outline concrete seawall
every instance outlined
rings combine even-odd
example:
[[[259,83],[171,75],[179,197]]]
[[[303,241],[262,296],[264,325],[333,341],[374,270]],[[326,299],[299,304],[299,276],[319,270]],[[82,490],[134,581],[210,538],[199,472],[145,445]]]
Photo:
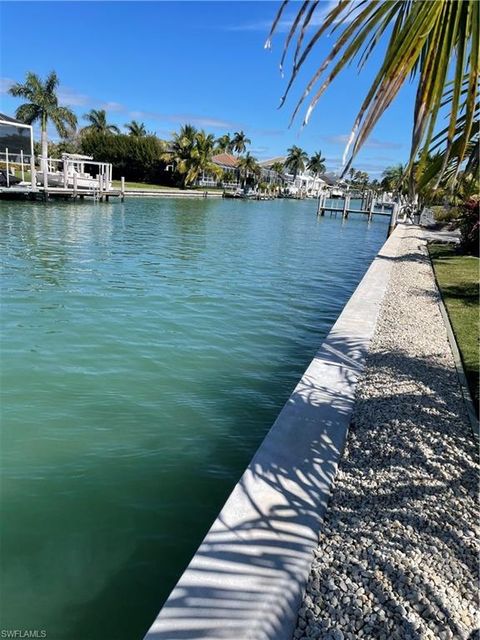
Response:
[[[146,640],[206,639],[251,640],[290,640],[295,627],[297,612],[305,587],[314,550],[338,465],[344,447],[353,408],[356,383],[364,368],[366,357],[376,324],[379,308],[389,282],[393,261],[403,234],[403,228],[398,226],[376,257],[282,410],[182,576],[145,637]]]
[[[223,192],[221,191],[182,190],[154,189],[126,189],[123,195],[127,198],[132,197],[136,197],[177,198],[223,198]]]

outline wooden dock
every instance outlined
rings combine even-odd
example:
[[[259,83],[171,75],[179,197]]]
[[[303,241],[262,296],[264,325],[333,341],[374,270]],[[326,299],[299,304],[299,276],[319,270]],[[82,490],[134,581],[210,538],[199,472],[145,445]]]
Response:
[[[373,195],[362,200],[361,208],[365,204],[365,208],[358,209],[350,207],[351,201],[351,196],[346,195],[338,207],[331,204],[327,204],[327,199],[331,203],[333,199],[328,199],[325,193],[318,198],[317,215],[324,216],[326,212],[335,213],[341,213],[343,218],[348,218],[349,214],[360,214],[368,216],[369,222],[376,215],[391,217],[395,207],[394,203],[385,203],[376,199]]]

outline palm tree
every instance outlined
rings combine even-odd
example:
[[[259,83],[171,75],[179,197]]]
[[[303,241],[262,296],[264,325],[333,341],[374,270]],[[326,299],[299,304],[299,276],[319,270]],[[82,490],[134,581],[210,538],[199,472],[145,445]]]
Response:
[[[220,176],[222,170],[215,164],[211,161],[215,148],[215,137],[211,134],[206,134],[203,130],[199,131],[192,125],[187,124],[182,126],[179,132],[174,134],[169,151],[164,155],[164,159],[174,163],[176,172],[182,177],[182,186],[183,188],[196,181],[201,173],[207,173]]]
[[[314,173],[317,178],[321,173],[324,173],[326,168],[325,165],[325,159],[322,155],[320,150],[312,155],[310,159],[307,164],[307,168]]]
[[[128,135],[135,137],[145,137],[147,134],[146,129],[144,123],[140,123],[133,119],[130,123],[126,123],[125,126],[128,131]]]
[[[293,173],[294,182],[299,172],[301,172],[305,170],[306,163],[308,162],[308,154],[304,150],[294,144],[292,147],[287,150],[287,157],[284,164],[287,169]]]
[[[215,147],[215,138],[213,134],[207,134],[202,130],[195,135],[195,142],[190,157],[186,160],[185,165],[186,170],[184,184],[187,185],[195,182],[201,174],[205,173],[219,177],[222,175],[222,169],[217,165],[212,162],[212,157]]]
[[[217,138],[216,143],[216,148],[219,153],[230,153],[232,150],[232,139],[228,133]]]
[[[246,182],[249,176],[255,176],[259,174],[261,170],[255,158],[248,152],[244,156],[238,159],[237,166],[240,172],[242,179],[242,183],[244,187]]]
[[[382,174],[382,178],[381,185],[383,189],[399,194],[402,190],[405,184],[405,174],[406,168],[400,163],[386,168]]]
[[[235,132],[234,136],[232,140],[232,149],[239,154],[244,153],[248,144],[251,144],[251,139],[247,138],[245,133],[242,131],[238,132]]]
[[[310,101],[303,120],[305,124],[322,95],[338,74],[357,57],[360,70],[386,35],[388,39],[385,53],[378,57],[379,69],[357,115],[345,153],[347,171],[353,159],[385,111],[409,78],[416,80],[416,97],[413,113],[413,134],[407,171],[412,179],[413,164],[420,152],[420,164],[424,165],[435,131],[435,127],[439,114],[447,113],[448,123],[445,133],[445,157],[440,168],[441,173],[452,155],[457,159],[457,173],[471,143],[478,139],[478,130],[474,133],[475,114],[478,109],[477,88],[479,69],[478,33],[480,26],[480,3],[476,0],[425,2],[421,0],[397,0],[393,2],[360,2],[355,5],[345,0],[339,1],[306,39],[306,33],[315,20],[316,2],[307,12],[303,2],[285,40],[282,64],[288,52],[290,43],[296,41],[291,72],[282,104],[317,44],[323,46],[322,38],[330,28],[339,35],[329,54],[314,73],[293,110],[293,120],[306,100]],[[288,0],[282,3],[274,22],[266,46],[270,46],[270,40],[288,4]]]
[[[271,166],[271,170],[277,173],[278,174],[282,174],[284,170],[284,163],[279,161],[275,161]]]
[[[83,132],[89,131],[93,131],[104,134],[109,133],[120,133],[120,129],[116,125],[110,124],[107,121],[106,111],[102,109],[100,110],[91,109],[89,113],[88,113],[83,116],[86,121],[90,123],[90,124],[83,128]]]
[[[76,127],[77,119],[74,113],[66,107],[59,106],[56,92],[59,82],[56,72],[52,71],[43,82],[35,73],[28,72],[24,83],[15,83],[10,87],[9,92],[11,96],[24,98],[28,101],[18,107],[15,114],[18,119],[27,124],[32,124],[39,121],[41,125],[41,144],[42,169],[45,180],[47,166],[48,148],[47,123],[51,121],[62,138],[67,137]]]

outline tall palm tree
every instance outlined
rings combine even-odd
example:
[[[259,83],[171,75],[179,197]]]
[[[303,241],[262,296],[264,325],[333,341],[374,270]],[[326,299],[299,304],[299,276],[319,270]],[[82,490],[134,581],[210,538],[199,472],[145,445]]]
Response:
[[[320,173],[324,173],[326,168],[325,165],[325,159],[326,158],[322,157],[321,150],[313,154],[309,160],[307,164],[307,168],[312,171],[314,175],[318,177]]]
[[[128,135],[135,137],[143,137],[147,135],[146,129],[144,123],[140,123],[133,119],[131,122],[125,124],[125,127],[128,131]]]
[[[315,23],[315,11],[322,8],[321,3],[314,2],[307,8],[306,3],[302,3],[285,41],[282,64],[286,58],[291,43],[296,41],[291,72],[282,104],[318,43],[321,47],[328,30],[339,33],[331,51],[313,74],[294,109],[292,120],[309,97],[310,101],[304,117],[305,124],[323,93],[340,72],[357,57],[360,70],[374,51],[387,37],[386,52],[379,57],[379,69],[357,115],[345,153],[345,172],[385,111],[409,78],[416,80],[416,98],[413,110],[413,128],[408,173],[413,177],[413,164],[420,153],[420,165],[424,163],[434,135],[438,116],[446,112],[448,120],[445,136],[445,158],[439,171],[443,171],[451,155],[456,156],[458,169],[471,143],[478,103],[477,90],[479,71],[479,59],[480,3],[476,0],[439,0],[428,2],[421,0],[403,0],[353,3],[348,0],[340,0],[324,19],[319,22],[321,26],[309,32],[309,26]],[[285,0],[281,5],[273,24],[266,46],[270,46],[270,40],[289,1]],[[453,78],[449,86],[450,73]]]
[[[227,133],[217,138],[216,143],[216,148],[219,153],[230,153],[232,150],[232,140],[230,134]]]
[[[235,132],[234,136],[232,140],[232,149],[239,154],[245,153],[247,145],[251,144],[251,141],[242,130],[239,132]]]
[[[107,123],[107,118],[106,111],[102,109],[100,110],[91,109],[89,113],[86,114],[82,117],[91,124],[84,127],[82,131],[93,131],[104,134],[109,133],[120,133],[120,129],[116,125]]]
[[[301,172],[305,170],[306,163],[308,162],[308,154],[304,150],[294,144],[292,147],[287,150],[287,157],[284,164],[287,169],[292,173],[295,180],[299,172]]]
[[[252,156],[248,151],[245,155],[238,159],[237,166],[240,172],[242,179],[242,183],[244,186],[249,176],[256,176],[260,174],[261,169],[257,162],[256,158]]]
[[[14,83],[9,90],[10,95],[28,100],[16,109],[16,117],[27,124],[32,124],[39,121],[41,125],[41,142],[42,170],[45,179],[46,173],[46,165],[48,154],[48,146],[47,125],[50,120],[62,138],[67,137],[76,127],[77,119],[74,113],[66,107],[59,106],[56,92],[59,82],[56,72],[52,71],[43,82],[35,73],[28,72],[24,83]]]

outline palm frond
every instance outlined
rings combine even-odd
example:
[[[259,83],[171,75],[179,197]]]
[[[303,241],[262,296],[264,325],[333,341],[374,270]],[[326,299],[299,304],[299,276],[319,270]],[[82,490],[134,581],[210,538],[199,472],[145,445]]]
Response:
[[[26,103],[17,107],[15,114],[16,118],[22,122],[30,125],[37,121],[41,119],[41,111],[37,105],[30,103]]]
[[[448,108],[448,124],[445,144],[447,153],[443,158],[440,174],[447,165],[456,138],[456,153],[460,166],[467,151],[475,118],[479,63],[480,3],[476,0],[439,0],[428,2],[421,0],[366,0],[356,3],[346,0],[341,0],[304,45],[305,35],[314,15],[315,3],[303,3],[298,10],[294,21],[285,41],[282,64],[295,36],[297,40],[290,75],[281,103],[285,102],[303,67],[310,58],[319,40],[331,27],[336,39],[329,53],[310,78],[300,98],[293,107],[292,122],[309,99],[303,119],[303,125],[307,124],[320,98],[335,79],[354,59],[358,59],[358,65],[361,70],[374,50],[386,40],[386,50],[371,86],[360,106],[345,155],[345,172],[383,114],[391,104],[409,77],[417,81],[417,92],[413,115],[413,125],[409,165],[406,170],[412,175],[413,165],[420,151],[420,166],[425,162],[430,144],[434,139],[438,117],[442,108]],[[271,37],[277,29],[280,17],[288,3],[283,2],[272,27]],[[465,96],[464,109],[460,103]],[[447,86],[449,94],[444,93]]]

